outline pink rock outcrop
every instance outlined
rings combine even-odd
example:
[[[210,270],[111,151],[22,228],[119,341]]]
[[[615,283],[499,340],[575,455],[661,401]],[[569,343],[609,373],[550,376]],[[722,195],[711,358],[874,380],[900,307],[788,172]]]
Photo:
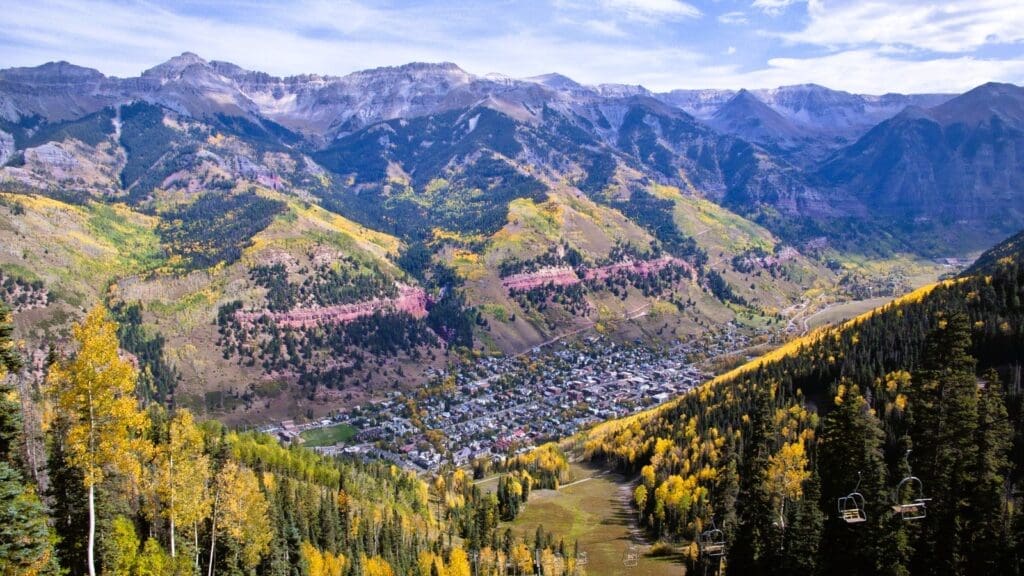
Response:
[[[502,280],[502,286],[508,290],[527,290],[551,284],[558,285],[571,285],[579,283],[580,279],[572,267],[564,266],[557,267],[553,266],[541,268],[532,272],[521,273],[509,276]]]
[[[585,280],[602,280],[612,276],[623,274],[651,275],[658,273],[662,270],[674,266],[681,267],[687,271],[692,280],[696,280],[696,272],[690,264],[684,260],[670,256],[664,256],[651,260],[629,260],[588,270],[585,273]]]
[[[243,326],[250,326],[263,317],[271,319],[280,327],[295,328],[310,328],[322,325],[344,324],[363,317],[372,315],[378,311],[406,312],[417,318],[425,317],[427,313],[428,296],[422,288],[403,285],[398,285],[398,296],[391,298],[378,298],[356,303],[314,308],[299,308],[284,312],[272,312],[268,311],[248,312],[238,311],[235,316]]]
[[[610,277],[625,274],[652,275],[672,266],[677,266],[686,270],[692,280],[696,280],[696,272],[690,263],[682,259],[670,256],[664,256],[651,260],[625,260],[617,263],[586,270],[581,278],[573,268],[566,266],[554,266],[541,268],[535,271],[511,275],[502,280],[503,287],[507,290],[528,290],[549,285],[564,286],[577,284],[585,280],[603,280]]]

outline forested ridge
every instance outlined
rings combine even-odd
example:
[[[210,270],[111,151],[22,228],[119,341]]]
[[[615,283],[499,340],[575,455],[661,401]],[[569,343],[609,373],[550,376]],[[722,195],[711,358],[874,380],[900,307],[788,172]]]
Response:
[[[504,470],[517,479],[515,500],[481,492],[461,469],[438,476],[432,484],[389,463],[330,458],[301,447],[284,448],[275,437],[263,433],[232,431],[215,421],[198,422],[188,410],[152,401],[159,383],[140,376],[134,362],[120,355],[118,346],[127,343],[142,354],[137,360],[149,367],[148,350],[160,347],[137,332],[134,308],[117,307],[116,316],[127,323],[120,328],[99,305],[74,330],[75,350],[68,358],[51,353],[44,385],[22,390],[8,374],[15,374],[24,366],[11,339],[10,312],[0,309],[0,514],[0,575],[108,574],[134,576],[249,574],[296,576],[397,575],[444,576],[497,575],[502,565],[521,574],[534,574],[534,554],[550,565],[556,553],[567,554],[567,542],[539,529],[532,543],[499,529],[498,521],[527,498],[531,486],[552,487],[567,468],[563,454],[553,447],[509,462]],[[43,407],[42,430],[48,462],[38,468],[28,465],[28,442],[38,441],[40,434],[25,434],[21,403],[24,394]]]
[[[690,570],[748,574],[1016,574],[1024,547],[1024,515],[1016,501],[1024,468],[1024,401],[1019,378],[1024,345],[1024,267],[1016,239],[983,256],[967,276],[944,281],[836,328],[820,330],[719,378],[656,410],[599,425],[578,438],[584,456],[637,478],[632,497],[640,524],[652,537],[682,546]],[[430,482],[390,465],[328,458],[301,448],[284,448],[270,435],[229,430],[216,422],[198,422],[188,410],[174,405],[174,372],[161,360],[162,339],[140,329],[138,308],[113,303],[113,318],[98,306],[76,327],[68,355],[50,354],[39,387],[6,377],[0,384],[0,574],[262,574],[301,576],[376,574],[461,575],[534,573],[539,558],[564,558],[563,572],[574,573],[575,543],[540,528],[529,542],[500,526],[520,513],[535,488],[555,488],[569,481],[566,454],[553,445],[499,463],[496,491],[484,492],[462,470],[446,471]],[[21,370],[6,311],[0,316],[0,377]],[[41,429],[23,433],[22,401],[40,407]],[[316,289],[315,283],[286,292],[330,300],[348,298],[342,291]],[[43,441],[46,463],[28,464],[28,444]],[[256,270],[253,279],[275,287],[280,270]],[[427,285],[452,286],[446,269],[435,269]]]
[[[971,275],[942,282],[836,328],[820,330],[714,380],[671,403],[633,417],[601,424],[582,436],[585,457],[638,476],[633,502],[641,523],[654,537],[688,544],[690,566],[734,574],[1019,574],[1024,548],[1024,516],[1017,501],[1024,463],[1020,368],[1024,353],[1024,273],[1020,252],[1001,245],[983,257]]]

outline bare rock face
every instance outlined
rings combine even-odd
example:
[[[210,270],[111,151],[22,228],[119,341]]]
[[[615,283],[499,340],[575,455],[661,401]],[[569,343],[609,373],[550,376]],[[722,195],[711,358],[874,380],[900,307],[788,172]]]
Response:
[[[581,274],[569,266],[546,266],[533,271],[510,275],[502,279],[502,286],[509,291],[526,291],[547,286],[566,286],[575,285],[585,281],[599,280],[626,275],[650,276],[670,267],[681,267],[693,281],[697,281],[697,272],[690,263],[682,259],[670,256],[663,256],[655,259],[645,260],[627,259],[619,262],[585,270]]]
[[[528,290],[549,285],[562,286],[578,284],[581,280],[573,268],[565,266],[545,267],[532,272],[521,273],[509,276],[502,280],[503,287],[507,290]]]
[[[57,186],[66,191],[81,191],[111,197],[120,194],[120,185],[117,174],[122,160],[121,151],[110,142],[103,142],[94,148],[76,140],[69,139],[61,142],[48,142],[39,146],[24,150],[24,166],[16,168],[8,168],[4,171],[16,180],[33,187],[46,190]]]
[[[64,62],[53,62],[32,68],[16,68],[0,70],[0,118],[14,123],[37,116],[51,121],[75,119],[101,109],[123,99],[118,93],[118,80],[106,77],[97,70],[77,66]]]
[[[346,324],[362,317],[371,316],[378,311],[407,313],[417,319],[427,316],[428,296],[422,288],[404,285],[398,285],[398,296],[391,298],[379,298],[348,304],[322,307],[298,308],[285,312],[258,311],[254,312],[236,312],[235,318],[244,326],[249,327],[262,318],[271,319],[279,327],[298,329],[308,329],[323,325]]]
[[[58,143],[47,143],[36,148],[29,149],[26,153],[27,161],[32,161],[48,168],[58,175],[68,174],[78,166],[78,161],[75,156],[65,149]]]
[[[12,134],[0,130],[0,166],[5,165],[15,152],[15,142]]]

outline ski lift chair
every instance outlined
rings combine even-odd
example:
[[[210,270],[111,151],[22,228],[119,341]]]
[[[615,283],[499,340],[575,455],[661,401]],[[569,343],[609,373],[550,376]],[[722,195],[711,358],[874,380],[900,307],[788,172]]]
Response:
[[[893,494],[893,511],[900,516],[903,521],[911,521],[923,519],[927,516],[927,503],[932,499],[924,497],[923,485],[922,481],[910,472],[897,486]],[[908,472],[910,469],[909,458],[911,451],[907,450],[905,457],[907,464]]]
[[[865,508],[865,500],[862,494],[858,492],[853,492],[846,496],[838,498],[837,505],[840,519],[849,524],[855,524],[865,522],[867,519]]]
[[[859,491],[859,487],[861,483],[861,473],[858,471],[858,482],[853,492],[845,496],[838,498],[837,503],[839,518],[849,524],[855,524],[865,522],[867,518],[865,506],[866,502],[864,496]]]
[[[923,497],[923,485],[920,479],[914,476],[908,476],[899,483],[894,493],[895,504],[891,508],[905,521],[924,519],[927,515],[927,502],[932,499]]]
[[[721,557],[725,555],[725,536],[721,529],[713,528],[701,533],[698,541],[700,553],[707,557]]]

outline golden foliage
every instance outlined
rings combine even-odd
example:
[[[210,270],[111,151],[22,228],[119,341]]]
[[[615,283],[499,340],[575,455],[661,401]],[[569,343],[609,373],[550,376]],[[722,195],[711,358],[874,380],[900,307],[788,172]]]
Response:
[[[300,547],[300,552],[302,559],[306,566],[307,570],[307,576],[343,576],[346,566],[346,560],[343,554],[336,555],[328,551],[321,551],[317,548],[308,542],[303,542]]]
[[[241,550],[241,558],[244,565],[251,569],[258,565],[262,557],[268,552],[272,534],[270,529],[269,504],[260,489],[257,477],[250,469],[240,466],[233,461],[228,461],[218,476],[218,487],[215,510],[217,523]]]
[[[810,476],[810,472],[807,468],[808,461],[803,441],[785,443],[777,453],[770,456],[768,478],[770,492],[791,501],[799,500],[802,496],[803,484]]]
[[[57,363],[49,373],[49,387],[57,412],[67,420],[68,463],[82,472],[85,486],[90,487],[103,481],[106,470],[112,469],[138,482],[141,475],[139,453],[149,449],[140,436],[146,421],[145,414],[139,410],[135,396],[136,372],[131,363],[119,357],[116,324],[109,320],[105,309],[97,304],[80,324],[75,325],[72,330],[79,349],[73,360]]]
[[[365,576],[394,576],[393,570],[389,563],[384,559],[378,556],[368,557],[363,556],[363,572]]]

